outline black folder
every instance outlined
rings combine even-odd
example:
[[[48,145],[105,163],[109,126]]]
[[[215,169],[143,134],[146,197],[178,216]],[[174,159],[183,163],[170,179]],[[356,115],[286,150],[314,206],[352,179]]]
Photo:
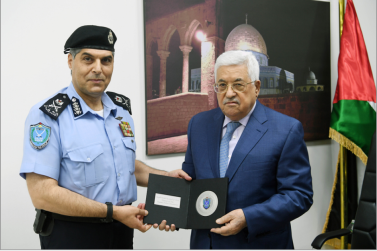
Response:
[[[144,223],[152,224],[156,223],[160,224],[162,220],[166,220],[168,225],[175,224],[176,228],[193,229],[207,229],[221,227],[222,225],[217,224],[215,220],[225,215],[228,185],[228,177],[224,178],[204,179],[189,181],[182,179],[164,176],[160,175],[150,174],[149,179],[145,209],[150,213],[144,219]],[[197,198],[204,192],[208,193],[208,191],[213,192],[217,197],[218,202],[217,207],[213,206],[212,210],[216,207],[215,211],[207,216],[199,214],[196,206],[197,202],[203,203]],[[162,205],[166,197],[168,201],[175,201],[170,206]],[[198,209],[204,211],[203,209]]]

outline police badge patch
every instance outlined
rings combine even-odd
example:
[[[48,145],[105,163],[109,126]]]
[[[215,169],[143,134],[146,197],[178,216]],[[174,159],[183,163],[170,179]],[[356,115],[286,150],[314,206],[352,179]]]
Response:
[[[46,147],[49,141],[51,133],[51,127],[45,125],[40,122],[40,123],[33,125],[30,126],[30,143],[33,148],[37,150],[40,150]]]

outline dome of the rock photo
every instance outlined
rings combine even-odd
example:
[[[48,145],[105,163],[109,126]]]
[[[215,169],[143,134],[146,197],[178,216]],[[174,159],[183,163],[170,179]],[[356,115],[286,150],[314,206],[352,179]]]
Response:
[[[234,28],[230,33],[227,38],[225,42],[225,51],[237,50],[250,51],[258,52],[263,54],[267,56],[267,49],[266,44],[263,38],[256,28],[248,24],[241,24]]]
[[[307,85],[317,85],[317,83],[318,83],[315,75],[313,71],[310,70],[310,67],[309,70],[307,77]]]
[[[313,73],[315,72],[309,71],[308,75],[307,76],[307,80],[315,80],[316,78],[315,74]]]

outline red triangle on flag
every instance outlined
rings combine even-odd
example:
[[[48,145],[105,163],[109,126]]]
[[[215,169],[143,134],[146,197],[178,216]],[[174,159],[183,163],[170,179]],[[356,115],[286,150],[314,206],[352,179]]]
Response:
[[[348,100],[371,101],[376,103],[376,89],[368,56],[363,36],[354,5],[352,0],[347,0],[347,5],[344,17],[343,28],[340,45],[340,53],[338,61],[338,82],[334,98],[333,103],[337,103],[341,100]]]

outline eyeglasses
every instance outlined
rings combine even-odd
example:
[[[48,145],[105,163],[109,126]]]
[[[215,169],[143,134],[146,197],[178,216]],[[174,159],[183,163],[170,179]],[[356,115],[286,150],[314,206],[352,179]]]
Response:
[[[256,81],[248,82],[250,83],[246,83],[242,81],[241,82],[229,83],[230,84],[222,83],[215,83],[214,85],[214,89],[216,93],[225,93],[228,89],[228,85],[230,85],[233,91],[236,92],[244,92],[246,89],[247,84],[253,83]]]

